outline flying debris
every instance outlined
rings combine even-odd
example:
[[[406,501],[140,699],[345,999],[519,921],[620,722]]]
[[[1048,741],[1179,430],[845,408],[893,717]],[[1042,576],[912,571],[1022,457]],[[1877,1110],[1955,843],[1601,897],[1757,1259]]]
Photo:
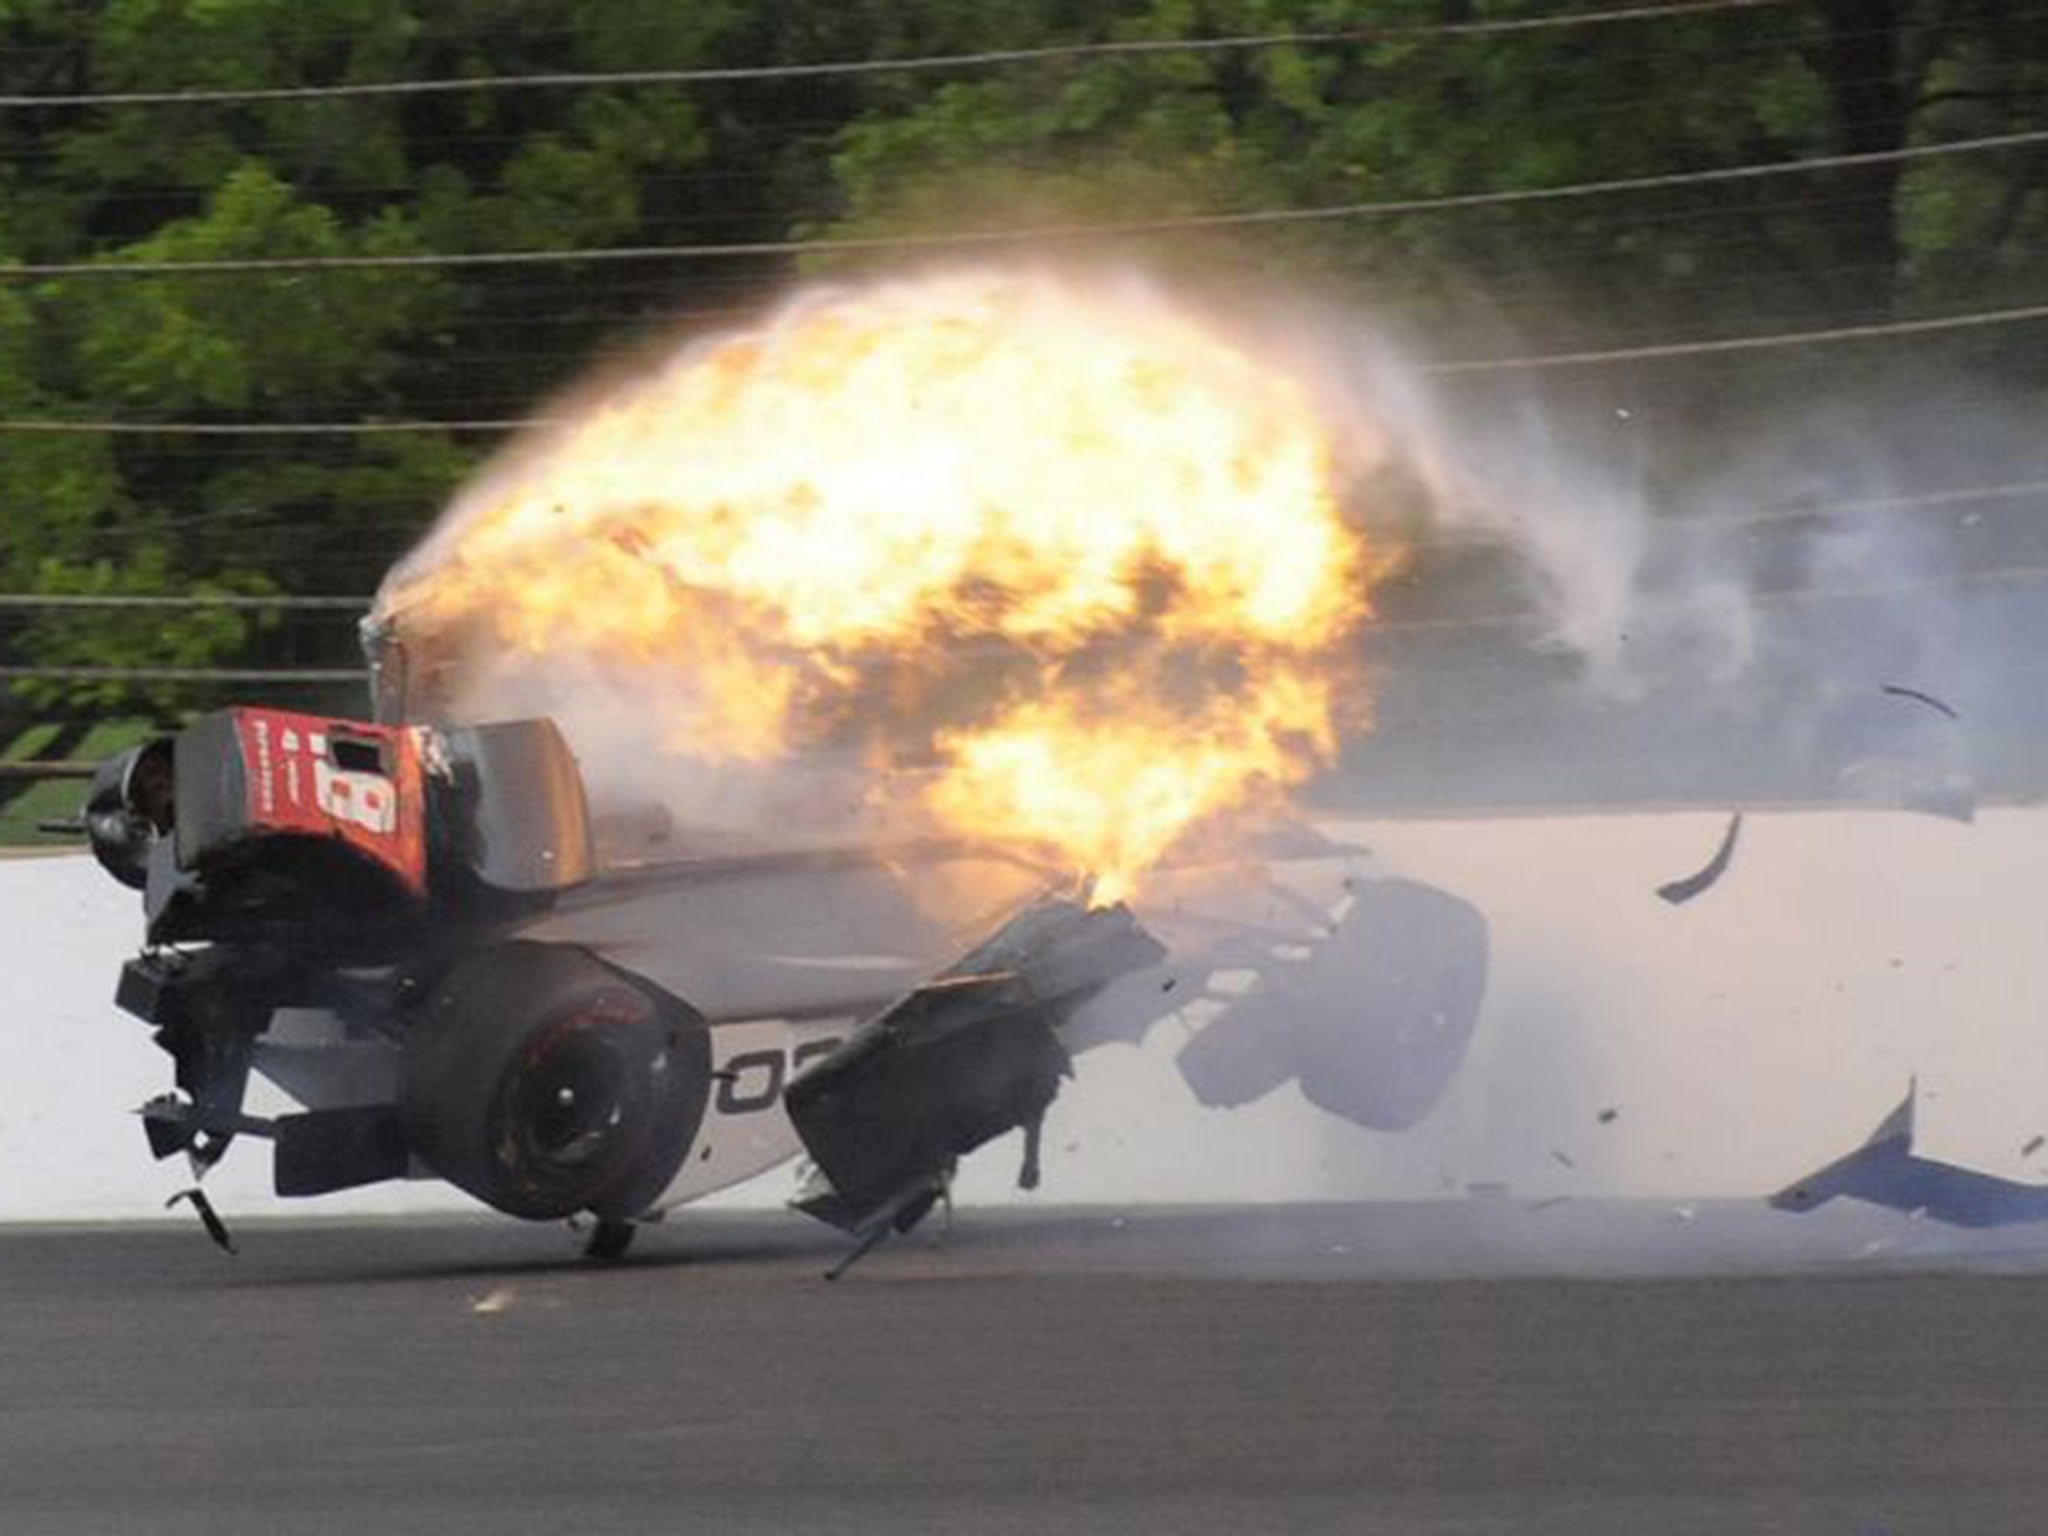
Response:
[[[1743,813],[1737,812],[1732,815],[1719,847],[1707,864],[1694,874],[1657,887],[1656,895],[1672,905],[1683,904],[1701,895],[1719,881],[1730,865],[1743,821]]]
[[[849,1232],[857,1244],[835,1277],[891,1230],[908,1231],[945,1192],[957,1159],[1011,1128],[1023,1129],[1026,1146],[1017,1184],[1026,1190],[1037,1187],[1043,1117],[1072,1065],[1056,1029],[1082,1002],[1118,977],[1154,966],[1167,952],[1123,907],[1085,908],[1072,901],[1048,898],[1024,910],[959,960],[863,1024],[791,1082],[784,1096],[790,1119],[815,1164],[812,1176],[793,1202],[796,1208]]]
[[[2048,1138],[2038,1134],[2029,1139],[2023,1146],[2021,1150],[2021,1156],[2031,1156],[2042,1148],[2043,1144],[2048,1144]]]
[[[2048,1186],[2026,1184],[1916,1155],[1913,1150],[1916,1087],[1910,1086],[1904,1099],[1877,1127],[1860,1148],[1785,1187],[1768,1200],[1777,1209],[1804,1213],[1836,1197],[1847,1197],[1966,1228],[1986,1228],[2048,1220]]]
[[[189,1202],[199,1216],[207,1234],[219,1248],[232,1255],[237,1249],[225,1224],[201,1189],[194,1187],[173,1195],[165,1203],[165,1209],[172,1209],[183,1200]]]
[[[1917,689],[1901,685],[1887,684],[1881,689],[1886,694],[1919,702],[1939,712],[1951,720],[1960,720],[1960,715],[1953,707],[1934,695]]]
[[[1605,1125],[1614,1123],[1619,1113],[1618,1108],[1609,1107],[1601,1110],[1597,1117],[1599,1123]]]

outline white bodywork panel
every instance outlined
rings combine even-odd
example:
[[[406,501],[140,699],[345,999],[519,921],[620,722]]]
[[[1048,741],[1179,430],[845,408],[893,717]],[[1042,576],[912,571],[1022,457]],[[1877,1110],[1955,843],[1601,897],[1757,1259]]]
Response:
[[[782,1086],[798,1067],[842,1040],[857,1022],[852,1016],[836,1020],[793,1021],[767,1020],[718,1025],[711,1032],[714,1076],[713,1094],[696,1138],[680,1171],[656,1203],[659,1208],[682,1204],[756,1176],[796,1156],[801,1148],[782,1101]]]
[[[561,910],[520,930],[525,939],[582,944],[621,967],[647,977],[685,1000],[715,1023],[858,1012],[908,991],[1049,885],[1043,872],[990,858],[954,857],[847,867],[717,867],[608,890],[602,886],[564,902]]]

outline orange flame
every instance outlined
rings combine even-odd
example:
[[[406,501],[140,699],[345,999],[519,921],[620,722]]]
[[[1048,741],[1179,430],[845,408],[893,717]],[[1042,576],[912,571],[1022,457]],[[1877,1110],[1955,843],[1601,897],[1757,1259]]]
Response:
[[[1194,823],[1298,783],[1335,752],[1340,701],[1355,695],[1342,644],[1368,612],[1368,589],[1392,564],[1342,517],[1336,428],[1306,386],[1155,301],[1088,293],[1048,277],[977,271],[804,296],[760,329],[687,349],[537,432],[459,496],[440,530],[389,582],[379,607],[415,642],[464,633],[536,657],[579,655],[658,676],[665,739],[696,759],[782,760],[823,744],[855,744],[947,828],[1046,847],[1115,895]]]

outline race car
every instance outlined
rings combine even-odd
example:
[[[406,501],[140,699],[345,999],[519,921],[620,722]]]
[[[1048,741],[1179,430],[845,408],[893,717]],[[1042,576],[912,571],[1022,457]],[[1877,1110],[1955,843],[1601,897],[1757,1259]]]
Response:
[[[101,865],[144,894],[144,946],[122,969],[116,1003],[149,1024],[174,1065],[174,1090],[142,1106],[150,1146],[159,1158],[185,1153],[202,1174],[241,1136],[271,1141],[277,1193],[302,1197],[398,1177],[440,1177],[504,1214],[536,1221],[591,1218],[590,1254],[616,1258],[642,1221],[802,1154],[812,1166],[792,1204],[851,1236],[850,1258],[915,1223],[944,1195],[958,1159],[1013,1128],[1025,1131],[1022,1183],[1037,1182],[1039,1125],[1079,1053],[1177,1014],[1192,1031],[1178,1062],[1203,1103],[1234,1106],[1296,1081],[1310,1102],[1361,1125],[1398,1131],[1430,1111],[1468,1050],[1485,989],[1488,932],[1482,915],[1454,894],[1379,873],[1356,851],[1297,825],[1268,831],[1255,852],[1164,870],[1146,911],[1092,901],[1088,880],[1014,849],[943,840],[703,848],[618,836],[592,815],[571,745],[550,719],[461,724],[354,720],[249,706],[212,713],[109,761],[94,780],[82,821]],[[244,1107],[252,1071],[302,1108],[266,1118]],[[1307,897],[1275,872],[1310,867],[1342,875]],[[1249,884],[1264,912],[1249,918],[1217,893]]]

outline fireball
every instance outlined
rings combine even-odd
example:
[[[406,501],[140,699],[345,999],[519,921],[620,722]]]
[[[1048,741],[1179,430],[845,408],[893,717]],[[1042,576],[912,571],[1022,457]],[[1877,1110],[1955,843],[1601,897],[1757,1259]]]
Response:
[[[980,270],[801,294],[758,328],[683,347],[651,369],[587,395],[529,434],[458,496],[436,533],[388,580],[379,608],[415,637],[456,636],[494,666],[526,657],[537,671],[572,656],[634,682],[669,751],[694,760],[763,765],[854,747],[871,767],[875,795],[910,799],[939,827],[1026,846],[1094,876],[1105,898],[1122,892],[1192,827],[1276,799],[1327,762],[1364,707],[1353,636],[1394,556],[1369,542],[1344,506],[1359,443],[1308,383],[1160,300],[1125,289],[1109,294],[1044,275]]]

